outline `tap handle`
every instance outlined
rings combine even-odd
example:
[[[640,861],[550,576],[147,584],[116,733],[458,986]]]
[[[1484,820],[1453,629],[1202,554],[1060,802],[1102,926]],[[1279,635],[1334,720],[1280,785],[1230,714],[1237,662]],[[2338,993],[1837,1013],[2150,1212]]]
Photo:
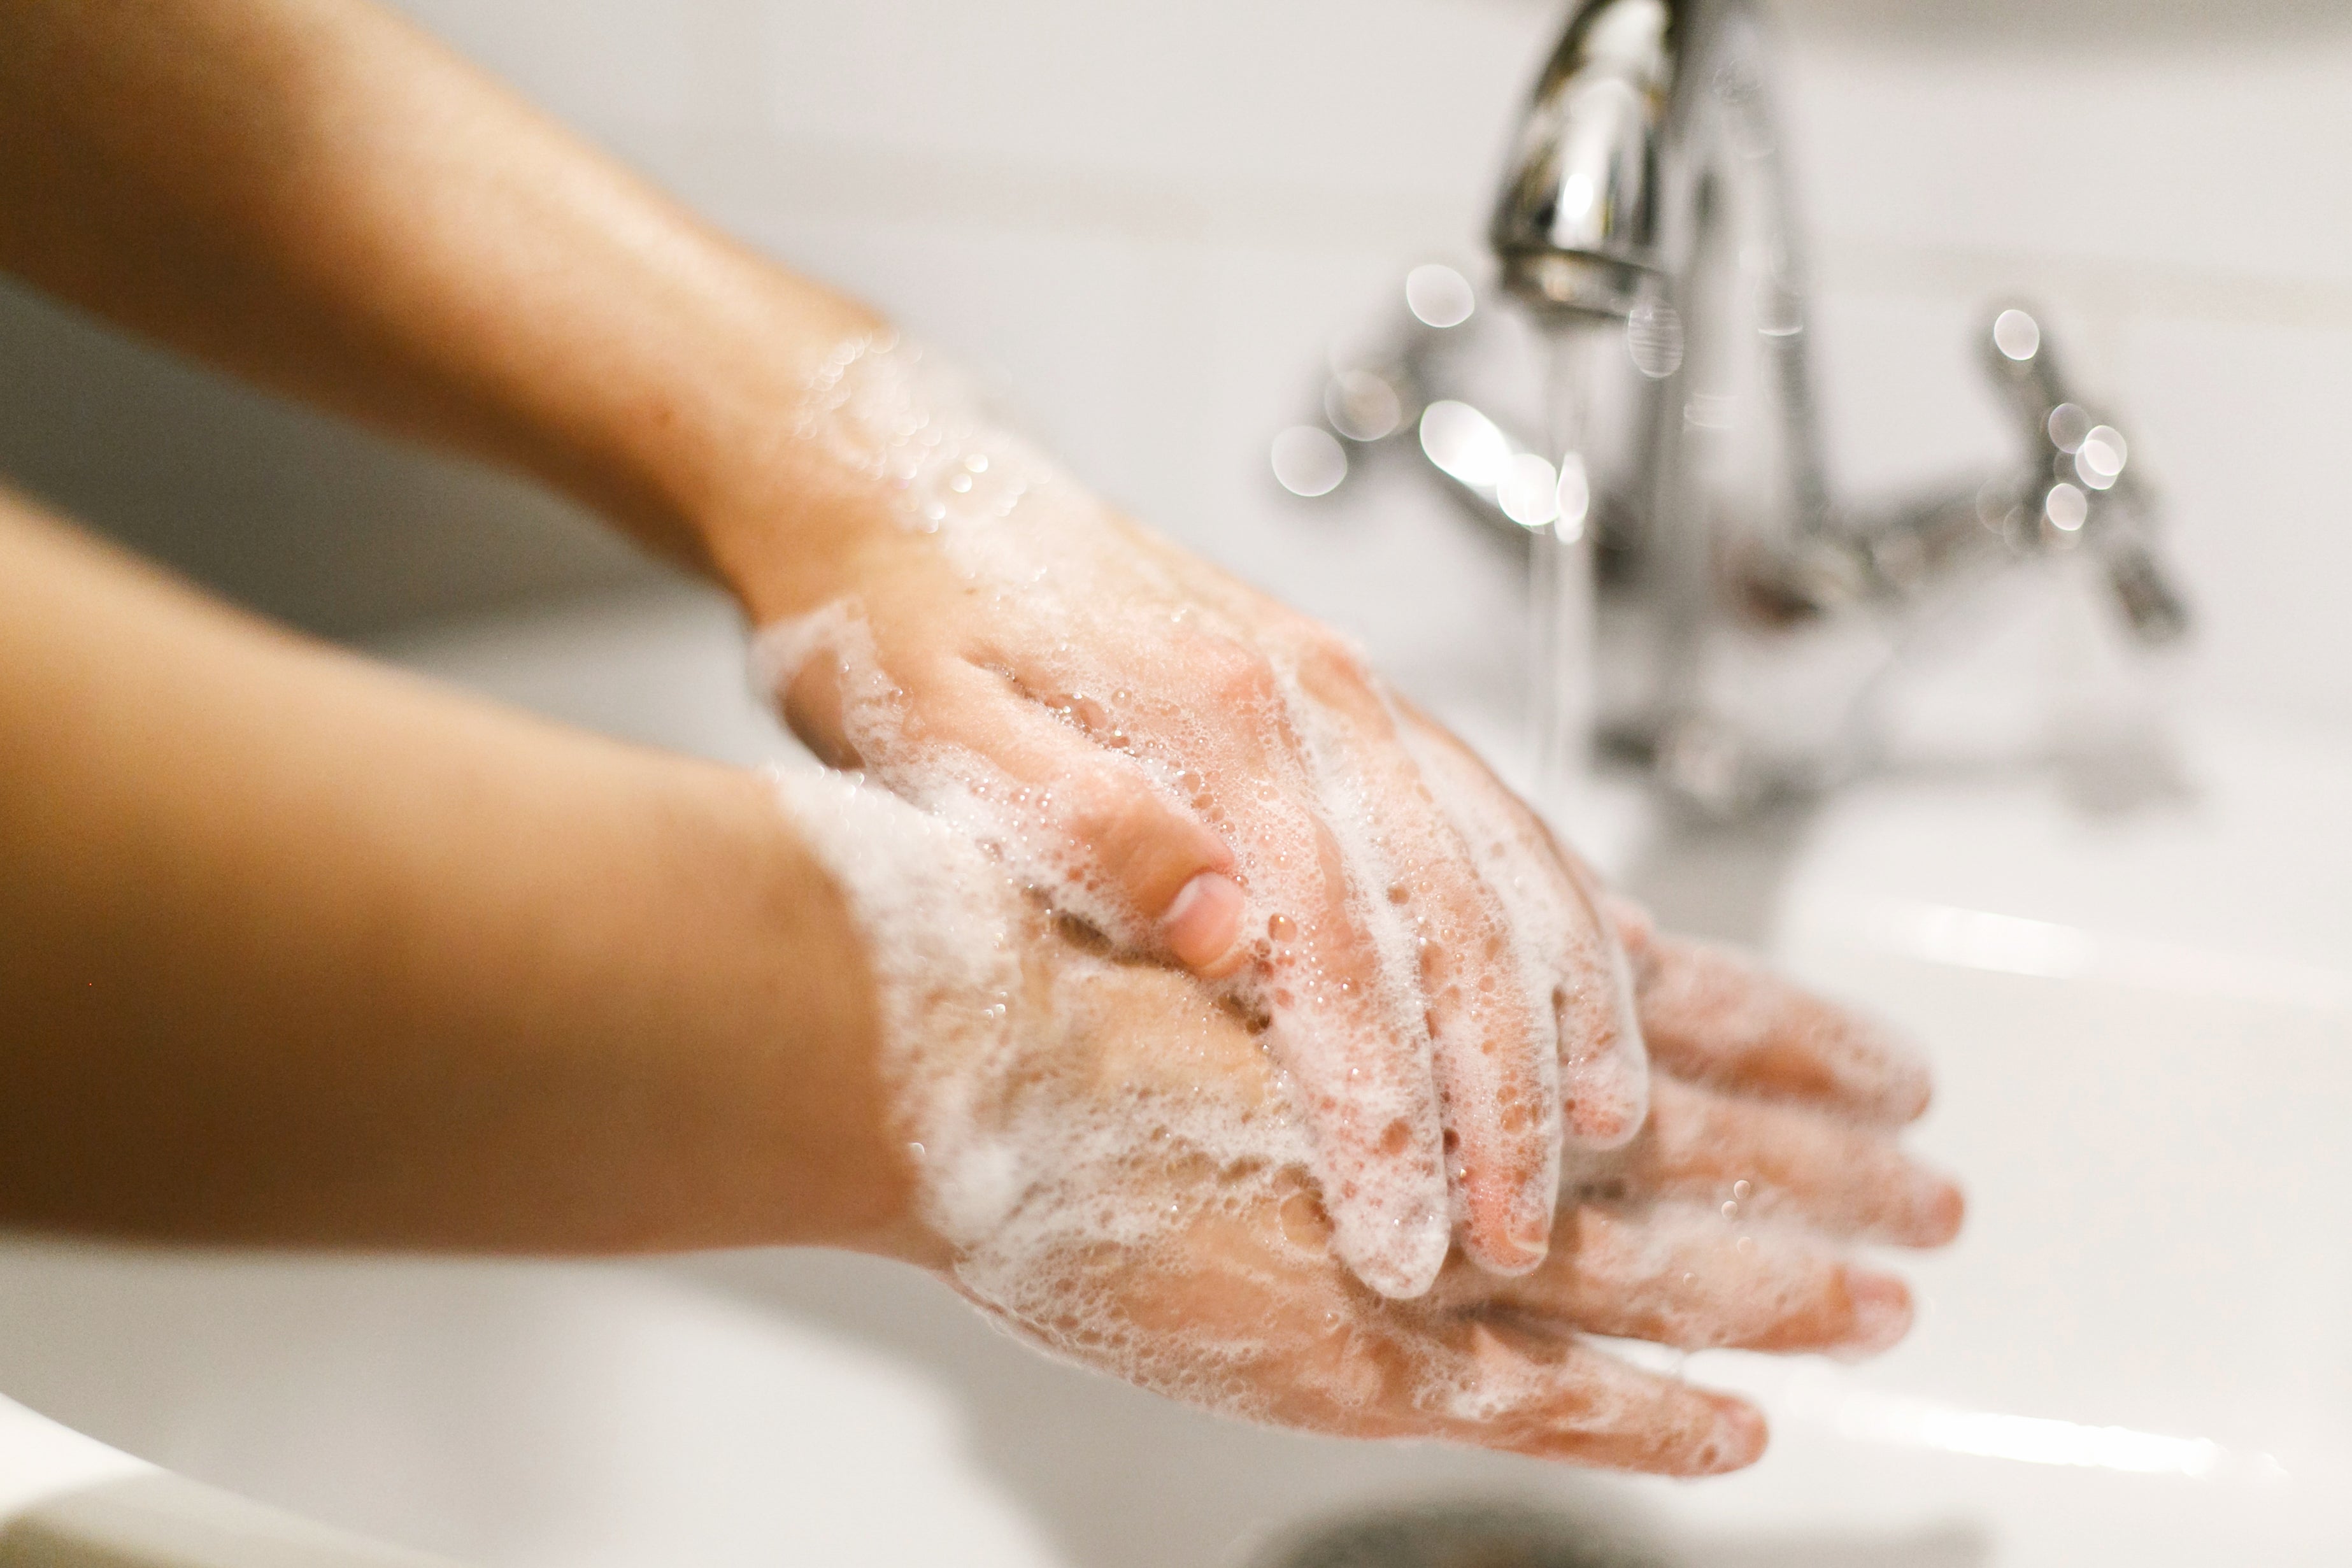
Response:
[[[2020,480],[2005,507],[2009,535],[2019,546],[2063,549],[2090,545],[2105,564],[2116,605],[2136,636],[2151,646],[2173,641],[2186,632],[2190,616],[2153,543],[2156,508],[2137,471],[2129,471],[2129,443],[2121,431],[2074,393],[2038,313],[2015,304],[1996,312],[1981,345],[1986,369],[2018,419],[2028,454]]]
[[[2158,557],[2144,540],[2135,537],[2112,543],[2105,552],[2110,583],[2127,624],[2143,642],[2158,647],[2180,639],[2191,627],[2190,611]]]
[[[2000,310],[1991,321],[1980,342],[1986,372],[2031,434],[2042,434],[2051,410],[2072,400],[2048,334],[2035,312],[2015,304]]]

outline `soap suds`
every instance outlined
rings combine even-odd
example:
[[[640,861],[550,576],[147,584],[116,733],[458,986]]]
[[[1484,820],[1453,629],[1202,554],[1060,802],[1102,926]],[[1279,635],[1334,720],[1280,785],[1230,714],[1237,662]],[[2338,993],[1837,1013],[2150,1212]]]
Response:
[[[1651,1380],[1529,1315],[1483,1319],[1454,1297],[1486,1275],[1449,1271],[1447,1289],[1411,1302],[1378,1297],[1335,1268],[1305,1127],[1233,1008],[1182,975],[1121,957],[1049,912],[957,827],[850,775],[797,767],[771,773],[781,805],[845,897],[867,949],[882,1029],[882,1064],[901,1139],[919,1149],[919,1217],[949,1247],[950,1281],[1003,1327],[1055,1353],[1198,1406],[1264,1422],[1362,1436],[1433,1435],[1493,1442],[1521,1422],[1546,1438],[1643,1431],[1703,1457],[1711,1444],[1753,1445],[1706,1425],[1726,1419],[1698,1401],[1665,1405]],[[1592,1248],[1591,1267],[1611,1270],[1630,1310],[1672,1323],[1706,1220],[1697,1215],[1648,1237],[1632,1223]],[[1781,1298],[1750,1281],[1756,1312]],[[1547,1266],[1556,1277],[1578,1264],[1564,1257]]]
[[[969,651],[950,668],[890,667],[863,603],[848,597],[762,629],[754,651],[759,678],[780,697],[814,667],[837,680],[843,738],[872,777],[992,854],[1021,884],[1132,952],[1152,952],[1157,934],[1088,848],[1107,795],[1138,787],[1219,836],[1234,853],[1253,961],[1222,986],[1227,1000],[1271,1022],[1270,1043],[1315,1146],[1311,1163],[1343,1258],[1384,1294],[1408,1298],[1429,1287],[1462,1220],[1462,1171],[1448,1172],[1439,1089],[1449,1125],[1497,1137],[1528,1128],[1556,1151],[1565,1091],[1571,1139],[1619,1142],[1641,1117],[1641,1048],[1613,941],[1514,858],[1550,851],[1483,798],[1497,790],[1437,748],[1373,748],[1311,690],[1344,650],[1300,617],[1269,620],[1263,602],[1119,518],[982,411],[961,381],[914,348],[886,338],[844,346],[815,382],[795,435],[887,496],[902,528],[927,540],[982,605],[1000,656]],[[957,730],[955,686],[994,680],[1101,748],[1097,773],[1019,776],[1000,760],[1019,751],[1020,735]],[[1486,884],[1450,904],[1412,896],[1409,869],[1459,859],[1449,833],[1469,845]],[[1547,1211],[1558,1173],[1556,1152],[1525,1173],[1526,1204]],[[1380,959],[1370,976],[1336,968],[1331,955],[1370,948]],[[1425,789],[1441,812],[1396,810],[1400,794]]]

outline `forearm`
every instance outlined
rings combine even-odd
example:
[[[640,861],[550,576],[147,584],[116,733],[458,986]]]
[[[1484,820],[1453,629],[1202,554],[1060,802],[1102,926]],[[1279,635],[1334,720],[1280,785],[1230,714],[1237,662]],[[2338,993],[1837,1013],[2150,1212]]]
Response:
[[[353,0],[151,0],[137,5],[31,0],[0,9],[0,264],[90,310],[265,383],[409,436],[459,447],[562,488],[677,560],[729,576],[706,521],[734,513],[745,470],[791,464],[780,448],[797,392],[824,353],[876,324],[865,310],[750,255],[396,18]],[[774,485],[809,514],[772,524],[819,531],[835,525],[803,483]]]
[[[876,1067],[871,991],[848,914],[756,776],[623,747],[514,716],[242,622],[0,500],[0,1224],[256,1242],[594,1251],[778,1241],[882,1245],[904,1209],[904,1179]]]

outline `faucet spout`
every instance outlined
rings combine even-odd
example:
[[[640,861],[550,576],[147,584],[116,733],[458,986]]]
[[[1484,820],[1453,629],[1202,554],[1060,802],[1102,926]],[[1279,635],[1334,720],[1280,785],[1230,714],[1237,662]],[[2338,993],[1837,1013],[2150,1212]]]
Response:
[[[1740,423],[1779,448],[1748,468],[1769,473],[1780,493],[1740,508],[1765,527],[1741,552],[1751,563],[1770,563],[1772,597],[1803,599],[1823,571],[1834,522],[1811,384],[1800,232],[1769,98],[1766,27],[1752,0],[1584,0],[1538,79],[1488,230],[1504,289],[1540,319],[1614,318],[1626,321],[1634,392],[1653,406],[1643,458],[1658,482],[1638,508],[1664,516],[1688,510],[1703,438],[1685,438],[1685,425],[1717,426],[1723,413],[1755,405],[1769,416]]]
[[[1523,448],[1445,380],[1433,341],[1454,330],[1415,305],[1404,345],[1376,367],[1337,364],[1325,400],[1328,428],[1297,431],[1338,472],[1282,480],[1303,494],[1323,494],[1345,475],[1349,452],[1415,437],[1430,463],[1480,514],[1534,541],[1539,627],[1574,626],[1590,648],[1541,631],[1539,733],[1571,723],[1608,752],[1639,761],[1675,794],[1717,813],[1822,787],[1864,765],[1884,678],[1936,605],[2007,564],[2080,550],[2103,564],[2126,627],[2151,646],[2180,636],[2189,615],[2156,550],[2157,505],[2123,432],[2064,386],[2037,315],[2014,306],[1992,319],[1983,355],[2022,437],[2021,460],[1990,478],[1888,507],[1842,506],[1831,482],[1813,379],[1802,226],[1777,116],[1766,0],[1580,0],[1533,89],[1487,230],[1501,288],[1550,339],[1550,428],[1540,451]],[[1533,500],[1499,482],[1507,471],[1544,480]]]
[[[1538,81],[1488,235],[1508,291],[1538,308],[1577,310],[1622,317],[1631,315],[1645,280],[1666,270],[1660,186],[1673,102],[1696,6],[1691,0],[1594,0],[1579,10]]]

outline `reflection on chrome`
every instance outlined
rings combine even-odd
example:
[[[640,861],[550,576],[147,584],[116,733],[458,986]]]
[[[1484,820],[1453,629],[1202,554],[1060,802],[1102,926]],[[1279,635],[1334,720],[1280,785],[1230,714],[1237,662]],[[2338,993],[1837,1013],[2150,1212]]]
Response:
[[[1442,400],[1427,405],[1419,426],[1423,448],[1433,463],[1461,483],[1479,489],[1494,487],[1512,454],[1510,443],[1496,426],[1478,410],[1458,401]]]
[[[1684,363],[1685,342],[1680,313],[1671,305],[1654,299],[1645,299],[1633,308],[1626,319],[1626,341],[1632,361],[1643,375],[1655,382],[1674,375]]]
[[[1497,503],[1507,517],[1526,529],[1540,529],[1558,516],[1558,477],[1550,461],[1531,453],[1519,453],[1510,459],[1497,486]]]
[[[2035,319],[2024,310],[2011,307],[2000,311],[1994,321],[1991,338],[1999,351],[2011,361],[2021,363],[2031,361],[2038,352],[2041,341],[2041,329]]]
[[[2082,529],[2088,516],[2088,501],[2083,490],[2074,485],[2061,481],[2052,487],[2044,498],[2044,515],[2053,527],[2064,533],[2074,533]]]
[[[1519,447],[1496,424],[1479,410],[1455,400],[1438,400],[1423,408],[1419,426],[1420,443],[1431,463],[1524,530],[1541,530],[1560,516],[1560,476],[1550,460]]]
[[[2074,454],[2076,473],[2084,484],[2095,489],[2104,490],[2111,489],[2122,473],[2128,458],[2128,447],[2123,436],[2111,426],[2098,425],[2087,433]]]
[[[1562,458],[1556,489],[1554,533],[1563,542],[1575,542],[1582,538],[1591,505],[1591,488],[1585,466],[1577,453],[1568,453]]]
[[[2072,454],[2079,449],[2092,427],[2092,418],[2081,406],[2072,402],[2063,402],[2050,411],[2044,425],[2051,442],[2063,453]]]
[[[1456,268],[1439,263],[1428,263],[1412,268],[1405,280],[1405,295],[1408,307],[1415,318],[1433,328],[1448,329],[1466,321],[1475,311],[1475,293],[1468,279]]]
[[[1361,443],[1377,442],[1396,431],[1403,420],[1402,403],[1394,386],[1382,376],[1363,369],[1347,369],[1337,372],[1326,387],[1325,412],[1334,429],[1346,438]]]
[[[1349,465],[1346,454],[1338,440],[1318,426],[1294,426],[1278,434],[1272,444],[1271,461],[1276,481],[1295,495],[1310,498],[1328,494],[1345,479]]]

